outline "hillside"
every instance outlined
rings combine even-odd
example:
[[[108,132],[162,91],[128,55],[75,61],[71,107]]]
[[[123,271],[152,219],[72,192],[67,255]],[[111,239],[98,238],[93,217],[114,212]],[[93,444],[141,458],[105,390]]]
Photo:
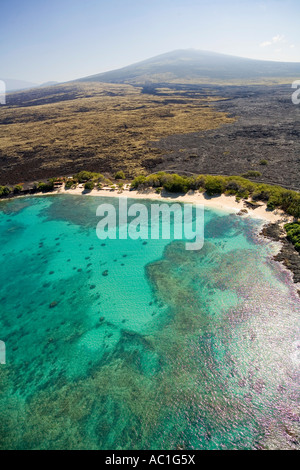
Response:
[[[0,184],[14,183],[38,180],[54,176],[72,174],[83,169],[104,172],[112,172],[123,169],[128,176],[134,176],[137,172],[151,168],[162,161],[163,150],[154,149],[151,142],[176,134],[216,129],[224,124],[234,122],[233,118],[228,118],[226,113],[215,110],[211,105],[220,98],[213,96],[207,96],[206,92],[195,93],[193,97],[186,96],[168,89],[160,95],[153,96],[142,92],[140,88],[125,85],[77,83],[43,88],[36,88],[27,92],[20,92],[7,96],[7,105],[0,108]]]
[[[179,50],[163,54],[138,63],[119,69],[79,79],[78,81],[89,82],[123,83],[137,85],[135,84],[156,83],[220,84],[273,83],[291,83],[292,80],[300,77],[300,63],[277,62],[269,61],[254,60],[205,51],[191,50]]]
[[[260,176],[254,180],[277,184],[299,191],[300,153],[300,134],[299,130],[300,106],[292,105],[290,85],[262,86],[211,86],[170,84],[166,86],[142,87],[119,84],[85,83],[75,83],[36,89],[7,95],[7,105],[0,107],[0,185],[39,180],[54,176],[71,175],[83,169],[110,174],[122,169],[129,178],[143,171],[147,173],[160,170],[176,172],[218,174],[226,175],[259,172]]]
[[[0,108],[0,184],[15,183],[38,180],[55,176],[73,174],[81,169],[110,173],[123,169],[129,178],[140,172],[164,170],[177,172],[221,174],[225,175],[255,172],[262,181],[279,184],[292,189],[299,189],[299,158],[300,146],[299,119],[300,107],[292,105],[290,75],[297,74],[300,78],[300,63],[293,64],[256,61],[200,51],[174,51],[122,69],[64,84],[33,89],[7,95],[7,105]],[[263,85],[233,85],[242,80],[267,82]],[[271,84],[275,81],[281,82],[288,81],[286,85]],[[222,81],[222,86],[212,83]]]

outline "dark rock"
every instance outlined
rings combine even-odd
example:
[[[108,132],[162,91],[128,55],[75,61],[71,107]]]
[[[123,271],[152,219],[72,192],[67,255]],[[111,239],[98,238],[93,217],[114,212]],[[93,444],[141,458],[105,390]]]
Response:
[[[269,238],[277,242],[282,242],[282,247],[279,253],[273,257],[274,260],[283,263],[283,265],[293,273],[293,279],[295,283],[300,283],[300,253],[297,252],[293,245],[286,237],[285,231],[277,224],[269,224],[264,227],[261,233],[264,237]]]

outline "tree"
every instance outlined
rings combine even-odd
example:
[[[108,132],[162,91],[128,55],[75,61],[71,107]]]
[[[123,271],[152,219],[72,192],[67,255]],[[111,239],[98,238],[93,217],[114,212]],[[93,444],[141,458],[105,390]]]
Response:
[[[84,186],[84,189],[88,191],[90,191],[94,189],[95,185],[95,183],[91,181],[87,181]]]

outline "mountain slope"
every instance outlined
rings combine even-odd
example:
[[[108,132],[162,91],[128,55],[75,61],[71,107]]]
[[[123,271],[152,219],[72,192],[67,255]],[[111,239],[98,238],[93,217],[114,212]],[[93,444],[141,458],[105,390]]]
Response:
[[[76,81],[92,82],[123,83],[134,84],[178,82],[179,83],[218,83],[224,81],[228,82],[240,80],[245,82],[275,79],[294,78],[300,78],[300,63],[277,62],[248,59],[205,51],[189,50],[179,50],[166,53],[132,65],[119,69],[83,78]]]

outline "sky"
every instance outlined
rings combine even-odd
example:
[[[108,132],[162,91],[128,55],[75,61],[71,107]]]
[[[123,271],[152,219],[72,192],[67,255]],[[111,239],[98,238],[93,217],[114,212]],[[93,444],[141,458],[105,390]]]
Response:
[[[173,50],[190,48],[217,52],[256,59],[288,61],[300,61],[300,45],[299,0],[131,0],[0,0],[0,79],[16,79],[39,83],[50,81],[66,81],[115,69]]]

